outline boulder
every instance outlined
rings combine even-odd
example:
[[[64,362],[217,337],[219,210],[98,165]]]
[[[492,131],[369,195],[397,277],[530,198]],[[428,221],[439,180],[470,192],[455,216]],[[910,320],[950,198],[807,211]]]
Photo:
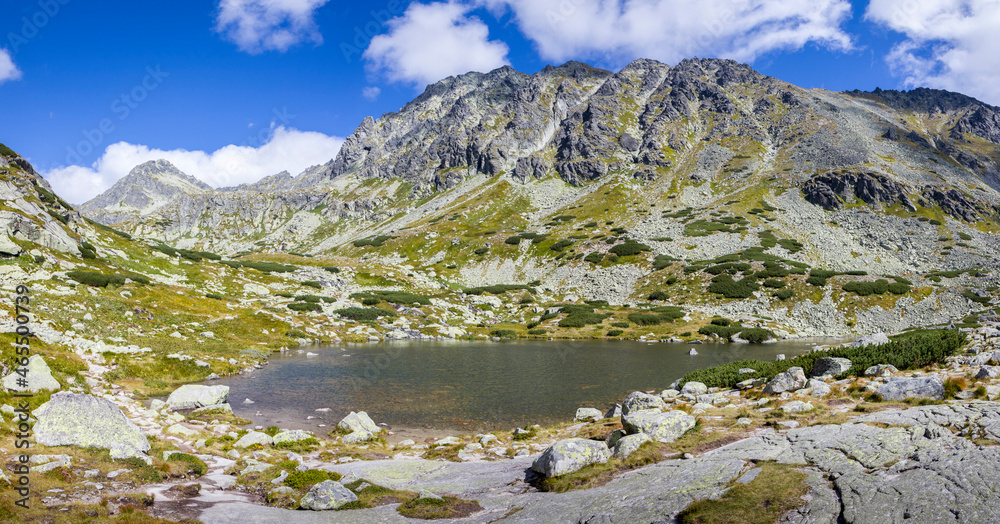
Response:
[[[810,402],[795,401],[791,401],[781,406],[781,409],[786,413],[795,413],[809,411],[813,410],[814,406]]]
[[[592,408],[578,408],[575,414],[574,421],[577,422],[597,421],[603,418],[603,414],[598,409]]]
[[[811,390],[811,395],[815,397],[820,397],[825,396],[831,393],[831,389],[830,385],[820,380],[816,379],[810,379],[807,383],[806,387]]]
[[[827,375],[837,376],[848,371],[853,365],[852,361],[846,358],[828,357],[821,357],[816,360],[811,376],[815,377]]]
[[[57,380],[51,376],[51,371],[43,359],[40,355],[33,355],[28,360],[27,369],[27,373],[23,376],[15,370],[14,372],[3,378],[2,383],[4,388],[13,391],[34,393],[43,390],[59,390],[61,386]]]
[[[23,250],[19,245],[13,242],[5,231],[0,231],[0,255],[15,257],[20,255]]]
[[[880,365],[871,366],[865,370],[865,376],[874,376],[887,377],[891,376],[896,373],[898,373],[898,369],[892,365],[888,364],[878,364]]]
[[[356,444],[366,442],[376,438],[374,434],[364,429],[358,429],[344,436],[341,440],[342,443],[349,444]]]
[[[918,377],[914,378],[898,377],[891,377],[887,383],[882,385],[877,388],[877,392],[884,400],[903,400],[907,398],[927,398],[941,400],[944,398],[944,390],[942,382],[940,378],[936,376]]]
[[[637,434],[625,436],[617,440],[614,446],[612,456],[616,458],[622,459],[626,458],[639,449],[644,443],[652,441],[652,440],[646,433],[639,433]]]
[[[856,347],[868,345],[882,345],[890,342],[890,340],[885,333],[875,333],[877,334],[867,335],[862,337],[850,344],[850,347]]]
[[[612,407],[605,413],[604,418],[612,418],[621,416],[622,412],[622,408],[621,404],[616,404]]]
[[[300,509],[317,510],[327,510],[336,509],[350,502],[358,500],[356,495],[337,481],[327,480],[313,486],[305,496],[300,500]]]
[[[708,389],[706,385],[700,382],[692,382],[694,381],[685,383],[681,390],[681,394],[698,395],[707,393]]]
[[[36,443],[48,446],[62,446],[69,445],[87,448],[92,447],[114,450],[116,455],[124,457],[140,457],[150,450],[150,444],[138,426],[126,417],[118,406],[108,400],[89,395],[69,392],[60,392],[51,396],[50,400],[37,408],[33,413],[37,420],[33,430]]]
[[[656,409],[649,409],[630,413],[622,417],[623,426],[627,434],[645,433],[655,440],[662,442],[671,442],[695,426],[696,421],[694,417],[682,411],[676,410],[661,412]]]
[[[611,452],[605,443],[588,439],[572,438],[559,441],[553,444],[548,448],[533,462],[531,469],[543,477],[548,478],[562,475],[576,471],[588,465],[607,462],[611,456]]]
[[[236,447],[245,448],[255,445],[269,445],[273,443],[272,437],[264,433],[256,431],[251,431],[232,444]]]
[[[337,427],[348,432],[354,432],[359,430],[363,430],[369,433],[374,434],[380,433],[383,429],[376,425],[365,411],[357,412],[352,411],[338,423]]]
[[[997,378],[1000,374],[1000,367],[984,365],[980,367],[975,376],[976,379],[990,379]]]
[[[806,385],[807,381],[802,367],[792,367],[786,371],[775,376],[764,388],[764,392],[770,394],[774,394],[801,389]]]
[[[287,443],[292,443],[316,437],[303,430],[287,430],[277,433],[272,439],[272,444],[277,445]]]
[[[623,415],[636,411],[648,409],[664,409],[666,406],[665,402],[660,397],[636,391],[628,395],[622,404],[622,413]]]
[[[172,392],[169,396],[166,402],[166,407],[171,410],[183,410],[194,409],[228,403],[229,386],[224,386],[184,385]]]

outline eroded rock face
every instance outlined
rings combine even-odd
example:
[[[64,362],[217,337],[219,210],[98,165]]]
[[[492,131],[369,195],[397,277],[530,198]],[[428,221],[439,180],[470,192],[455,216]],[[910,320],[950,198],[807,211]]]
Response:
[[[314,485],[309,491],[306,496],[301,499],[300,504],[300,509],[317,510],[329,510],[336,509],[346,504],[357,500],[357,496],[337,481],[327,480]]]
[[[888,383],[884,384],[877,389],[877,393],[885,400],[903,400],[907,398],[927,398],[941,400],[944,398],[944,391],[943,384],[940,378],[936,376],[918,377],[914,378],[898,377],[890,378]]]
[[[850,172],[836,171],[830,173],[818,175],[805,182],[803,192],[807,201],[831,211],[839,209],[844,202],[850,202],[859,199],[870,205],[899,203],[912,211],[917,210],[906,194],[906,187],[882,174],[870,172]]]
[[[229,386],[224,386],[184,385],[171,393],[166,402],[167,409],[176,410],[194,409],[228,403]]]
[[[976,222],[986,210],[983,206],[965,196],[963,193],[955,189],[941,189],[928,186],[924,189],[923,194],[925,198],[938,204],[945,213],[959,220],[970,222]]]
[[[572,438],[556,442],[545,450],[533,463],[531,469],[546,478],[558,476],[573,472],[591,464],[607,462],[611,456],[611,452],[605,443],[588,439]]]
[[[108,449],[118,456],[139,456],[150,450],[150,444],[138,426],[128,419],[117,406],[108,400],[89,395],[66,392],[60,392],[51,396],[50,400],[35,410],[34,415],[37,419],[34,429],[36,443],[48,446],[60,446],[67,445]]]
[[[662,412],[657,409],[649,409],[632,412],[622,417],[622,423],[626,433],[631,434],[644,433],[654,440],[661,442],[672,442],[695,426],[696,422],[694,417],[682,411],[676,410]]]

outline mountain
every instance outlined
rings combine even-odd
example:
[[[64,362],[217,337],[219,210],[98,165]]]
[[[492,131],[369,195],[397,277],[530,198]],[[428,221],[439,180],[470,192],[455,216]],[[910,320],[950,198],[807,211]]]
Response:
[[[758,266],[766,256],[829,272],[864,272],[901,278],[953,271],[989,274],[996,267],[1000,180],[1000,110],[968,96],[937,90],[843,92],[799,88],[729,60],[693,59],[671,66],[651,60],[637,60],[616,73],[573,62],[528,75],[506,66],[488,73],[469,73],[437,82],[397,112],[363,120],[333,160],[293,177],[286,172],[249,185],[221,190],[175,193],[144,212],[135,207],[129,217],[114,212],[128,193],[123,182],[82,207],[86,215],[134,233],[228,254],[284,251],[322,255],[334,254],[423,268],[455,286],[540,282],[546,287],[592,299],[626,304],[641,301],[672,278],[698,280],[670,292],[673,300],[703,302],[709,283],[702,269],[721,259]],[[823,294],[808,305],[797,298],[782,305],[793,322],[823,323]],[[881,306],[876,318],[831,320],[823,332],[853,329],[846,323],[899,324],[899,310]],[[753,292],[730,292],[778,307],[756,283]],[[740,302],[725,302],[725,311],[742,312]],[[617,244],[639,244],[638,255]]]

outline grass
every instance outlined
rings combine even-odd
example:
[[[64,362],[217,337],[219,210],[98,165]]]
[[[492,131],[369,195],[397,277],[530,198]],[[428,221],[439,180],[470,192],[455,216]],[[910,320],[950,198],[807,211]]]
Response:
[[[312,469],[301,471],[294,471],[289,474],[284,483],[291,488],[299,490],[307,490],[316,484],[328,480],[339,481],[342,477],[340,474],[324,470]]]
[[[808,487],[805,483],[806,474],[790,465],[765,462],[758,465],[761,469],[757,477],[748,483],[734,482],[731,486],[720,498],[695,501],[675,517],[680,524],[716,524],[729,523],[752,524],[770,524],[777,521],[781,516],[805,503],[802,498],[808,491]]]
[[[425,498],[414,498],[399,505],[396,510],[403,516],[408,518],[423,519],[458,519],[466,517],[483,510],[477,501],[467,500],[445,495],[441,499]]]

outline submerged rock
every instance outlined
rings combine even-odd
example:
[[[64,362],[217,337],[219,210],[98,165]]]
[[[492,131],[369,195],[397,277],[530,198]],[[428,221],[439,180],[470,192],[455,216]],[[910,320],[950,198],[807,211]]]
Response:
[[[533,462],[531,469],[546,478],[558,476],[576,471],[588,465],[607,462],[611,456],[611,452],[605,443],[588,439],[572,438],[555,442],[548,448]]]
[[[112,450],[114,455],[122,457],[140,457],[150,450],[150,444],[140,428],[125,416],[119,407],[108,400],[89,395],[69,392],[61,392],[53,395],[49,400],[34,411],[34,415],[37,419],[34,429],[36,443],[48,446],[77,446],[86,448],[93,447]]]

